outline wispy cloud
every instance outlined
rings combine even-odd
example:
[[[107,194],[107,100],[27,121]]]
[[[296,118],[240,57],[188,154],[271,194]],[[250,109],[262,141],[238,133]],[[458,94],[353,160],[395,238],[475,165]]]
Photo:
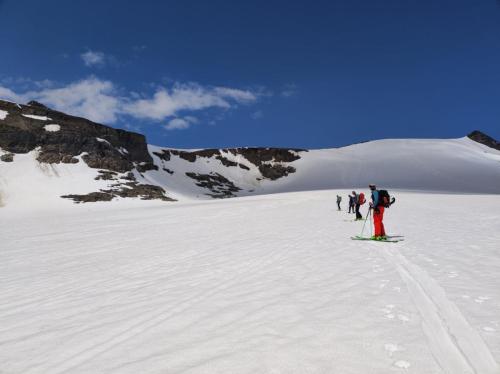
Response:
[[[263,112],[262,110],[258,110],[256,111],[251,114],[251,118],[255,120],[257,120],[263,117]]]
[[[162,87],[157,90],[151,98],[145,98],[136,100],[128,104],[124,110],[129,114],[139,118],[158,120],[164,120],[169,117],[171,117],[182,111],[197,111],[212,108],[217,108],[228,109],[237,104],[249,104],[257,101],[257,96],[249,91],[223,87],[214,87],[216,88],[205,87],[195,83],[184,84],[176,83],[170,90]]]
[[[51,81],[45,84],[33,85],[31,90],[20,93],[0,84],[0,98],[18,102],[26,102],[32,100],[39,101],[50,107],[70,114],[87,118],[97,122],[112,124],[122,118],[127,124],[131,118],[147,120],[161,124],[168,130],[188,129],[199,120],[191,114],[202,111],[217,109],[225,111],[237,108],[240,105],[250,105],[256,103],[259,98],[259,94],[248,90],[226,87],[217,87],[205,86],[195,83],[174,83],[170,88],[164,87],[157,88],[153,94],[147,95],[134,92],[123,93],[113,82],[92,76],[85,79],[64,85],[57,85]]]
[[[288,84],[284,85],[280,93],[282,97],[290,97],[294,96],[298,94],[298,86],[292,83],[290,84]]]
[[[17,102],[22,102],[23,100],[23,98],[12,90],[6,87],[0,86],[0,98],[4,99],[5,100]]]
[[[84,63],[86,67],[101,67],[105,65],[107,59],[105,54],[103,52],[88,50],[80,55],[80,56]]]
[[[182,130],[187,129],[193,124],[194,124],[198,123],[198,119],[195,117],[191,116],[187,116],[183,118],[175,118],[170,120],[167,125],[163,127],[167,130]]]

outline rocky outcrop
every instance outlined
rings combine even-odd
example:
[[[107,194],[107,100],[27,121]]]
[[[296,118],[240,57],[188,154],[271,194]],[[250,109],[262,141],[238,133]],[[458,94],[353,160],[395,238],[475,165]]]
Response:
[[[130,171],[138,165],[143,170],[150,170],[155,168],[153,161],[147,150],[147,144],[143,135],[109,127],[81,118],[68,115],[48,108],[42,104],[35,102],[31,102],[27,105],[20,105],[0,100],[0,109],[9,113],[4,119],[0,119],[0,148],[11,153],[26,153],[39,148],[38,162],[47,163],[76,163],[80,161],[75,157],[83,154],[82,159],[92,168],[105,169],[120,172]]]
[[[14,158],[14,155],[11,153],[7,153],[0,156],[0,160],[4,162],[13,162]]]
[[[234,193],[240,191],[241,189],[233,184],[234,183],[218,173],[202,174],[191,172],[184,173],[189,177],[195,180],[197,186],[205,188],[212,192],[205,194],[214,198],[220,198],[235,197]]]
[[[287,176],[297,170],[293,167],[285,164],[287,164],[300,159],[300,152],[308,152],[303,149],[266,148],[240,147],[242,148],[208,149],[193,151],[186,151],[171,149],[162,149],[161,152],[154,152],[154,154],[164,161],[170,161],[172,156],[176,156],[188,162],[195,163],[198,158],[214,158],[218,160],[226,167],[238,167],[245,170],[251,170],[248,166],[243,163],[230,160],[224,155],[230,154],[234,156],[242,156],[249,162],[257,167],[264,178],[275,180]]]
[[[476,130],[468,134],[468,138],[492,148],[497,149],[495,150],[500,150],[500,142],[499,142],[491,137],[481,132],[481,131]]]
[[[94,192],[87,194],[77,195],[79,194],[72,194],[60,196],[63,198],[71,199],[77,203],[81,203],[103,201],[111,201],[114,197],[129,198],[139,198],[142,200],[152,200],[177,201],[165,195],[164,189],[158,186],[146,184],[140,184],[135,181],[122,184],[119,183],[115,185],[110,189],[103,189],[98,192]]]
[[[143,135],[95,123],[86,119],[68,115],[51,109],[40,103],[31,100],[26,106],[0,100],[0,109],[3,115],[0,120],[0,148],[7,153],[1,156],[1,161],[12,162],[13,154],[30,152],[34,150],[38,151],[37,160],[41,163],[53,164],[62,163],[80,163],[80,158],[91,168],[100,169],[96,180],[116,181],[112,188],[108,190],[102,190],[83,195],[65,195],[64,198],[70,198],[77,202],[108,201],[115,197],[138,197],[142,199],[158,199],[166,201],[172,201],[166,195],[165,190],[158,186],[139,183],[131,171],[136,170],[140,173],[158,169],[148,151],[146,141]],[[129,173],[124,177],[119,177],[124,173]]]
[[[297,170],[291,166],[284,166],[280,164],[262,164],[259,166],[259,170],[264,177],[273,180],[288,176],[290,174],[295,172]]]

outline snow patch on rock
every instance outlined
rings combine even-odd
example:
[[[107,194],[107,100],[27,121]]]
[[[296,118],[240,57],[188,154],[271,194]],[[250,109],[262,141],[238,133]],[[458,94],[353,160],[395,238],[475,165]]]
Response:
[[[96,136],[96,140],[102,143],[105,143],[109,145],[110,144],[107,140],[97,137]]]
[[[56,124],[49,124],[44,126],[45,131],[50,132],[56,132],[60,131],[60,125]]]
[[[46,121],[50,120],[52,119],[46,116],[31,115],[27,114],[22,114],[22,116],[33,119],[37,120]]]
[[[9,113],[8,112],[4,110],[0,110],[0,120],[4,120]]]

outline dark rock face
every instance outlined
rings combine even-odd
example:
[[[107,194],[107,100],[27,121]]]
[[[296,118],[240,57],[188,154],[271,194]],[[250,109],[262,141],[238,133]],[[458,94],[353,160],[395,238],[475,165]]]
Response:
[[[32,100],[27,103],[28,106],[39,108],[45,110],[51,110],[48,107],[36,101]]]
[[[100,170],[98,171],[99,175],[93,179],[97,180],[115,180],[118,174],[116,172],[104,170]]]
[[[477,142],[485,145],[489,147],[493,148],[497,150],[500,150],[500,142],[497,141],[491,137],[477,130],[472,132],[467,136],[471,139]]]
[[[189,177],[197,181],[195,184],[198,186],[209,189],[212,193],[208,193],[206,194],[214,198],[223,198],[232,197],[236,196],[232,193],[242,190],[240,188],[234,185],[234,183],[218,173],[202,174],[190,172],[184,173]]]
[[[173,201],[165,195],[164,189],[158,186],[138,183],[132,172],[134,169],[141,173],[150,170],[158,169],[148,151],[146,141],[143,135],[109,127],[81,118],[68,115],[50,109],[44,105],[33,101],[26,105],[20,105],[0,100],[0,110],[9,112],[4,120],[0,120],[0,148],[10,153],[3,155],[2,161],[11,162],[14,153],[25,153],[38,149],[37,160],[42,163],[79,163],[78,155],[89,167],[99,169],[99,174],[95,179],[100,180],[117,181],[110,190],[102,190],[84,195],[66,195],[62,197],[72,199],[76,202],[108,201],[116,197],[138,197],[142,199],[158,199],[166,201]],[[121,178],[118,173],[127,173]],[[46,128],[47,125],[59,125]]]
[[[79,195],[73,194],[60,196],[63,198],[73,199],[76,203],[99,202],[97,201],[110,201],[113,199],[113,195],[108,193],[102,192],[94,192],[84,195]]]
[[[12,153],[9,153],[5,154],[1,156],[0,155],[0,160],[4,162],[13,162],[14,158],[14,155]]]
[[[139,184],[137,175],[152,170],[159,170],[148,151],[147,144],[143,135],[109,127],[81,118],[68,115],[51,109],[40,103],[33,101],[24,106],[0,100],[0,110],[9,112],[6,118],[0,121],[0,148],[9,153],[0,157],[1,161],[12,162],[15,153],[26,153],[34,150],[38,151],[37,160],[42,163],[74,163],[83,162],[92,168],[99,169],[96,180],[110,182],[109,188],[82,195],[69,194],[63,197],[79,202],[108,201],[116,197],[137,197],[143,199],[156,199],[172,201],[161,187],[149,184]],[[174,156],[194,164],[200,158],[218,160],[225,168],[238,168],[248,171],[254,166],[259,170],[263,179],[275,180],[296,172],[296,168],[287,164],[300,159],[300,153],[307,150],[297,149],[239,147],[241,148],[209,149],[187,151],[172,149],[163,149],[153,153],[167,163]],[[207,174],[190,173],[185,174],[194,180],[197,185],[208,190],[207,195],[217,198],[231,197],[241,190],[236,184],[219,173],[211,172]],[[161,171],[173,176],[174,172],[166,163],[161,163]],[[232,156],[241,156],[236,160],[231,160]]]
[[[39,147],[40,151],[38,161],[46,163],[77,163],[76,156],[86,153],[82,158],[92,168],[106,169],[120,172],[131,171],[135,165],[141,165],[143,170],[150,170],[155,168],[153,161],[148,152],[144,135],[108,127],[82,118],[67,115],[50,109],[42,104],[35,102],[30,102],[31,105],[20,105],[0,100],[0,109],[9,113],[5,119],[0,121],[0,147],[9,152],[16,153],[27,153]],[[57,131],[46,131],[44,127],[50,124],[57,124],[61,128]],[[50,118],[49,120],[26,117],[31,115]]]
[[[276,164],[272,165],[268,164],[263,164],[259,166],[259,170],[264,177],[273,180],[279,179],[279,178],[287,176],[291,173],[293,173],[297,170],[294,167],[290,166],[283,166],[280,164]]]
[[[295,167],[282,165],[282,163],[289,163],[300,159],[299,152],[307,152],[306,150],[300,149],[268,148],[244,148],[213,149],[209,149],[194,151],[190,152],[170,149],[164,149],[160,152],[153,153],[165,161],[170,161],[172,155],[177,156],[189,162],[195,163],[198,158],[212,158],[214,157],[227,167],[239,167],[245,170],[251,170],[247,165],[230,160],[224,156],[224,152],[229,153],[236,156],[241,155],[250,162],[258,167],[263,177],[274,180],[287,176],[296,171]]]
[[[163,188],[154,185],[140,184],[134,181],[123,184],[115,184],[113,188],[100,190],[100,191],[82,195],[73,194],[60,196],[63,198],[73,199],[77,203],[81,203],[103,201],[111,201],[114,197],[131,198],[139,198],[142,200],[152,200],[175,201],[175,200],[166,196]]]
[[[226,150],[235,155],[241,154],[248,160],[255,165],[259,166],[263,163],[272,161],[273,162],[284,162],[288,163],[300,159],[300,156],[295,153],[306,152],[308,151],[301,149],[268,148],[234,148]]]

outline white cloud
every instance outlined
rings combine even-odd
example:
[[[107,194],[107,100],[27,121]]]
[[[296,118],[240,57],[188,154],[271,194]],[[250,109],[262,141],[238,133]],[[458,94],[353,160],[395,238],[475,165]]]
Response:
[[[229,98],[234,100],[240,103],[251,103],[257,101],[257,95],[247,90],[241,90],[232,88],[222,87],[217,87],[214,89],[214,93],[221,97],[225,98]]]
[[[112,82],[98,79],[99,78],[92,77],[58,88],[43,88],[37,91],[29,91],[22,94],[16,94],[7,88],[0,86],[0,97],[19,102],[27,102],[31,100],[35,100],[55,109],[72,115],[84,117],[96,122],[113,123],[117,120],[117,116],[120,112],[121,104],[121,98],[117,96],[116,91]]]
[[[33,84],[31,90],[23,93],[17,93],[9,88],[0,85],[0,98],[22,103],[32,100],[38,101],[52,108],[72,115],[84,117],[96,122],[114,124],[119,118],[128,117],[127,123],[131,118],[151,120],[157,122],[168,121],[164,128],[169,130],[178,129],[186,129],[199,121],[190,114],[197,112],[212,109],[219,109],[228,110],[235,107],[239,104],[252,104],[258,100],[259,95],[251,91],[225,87],[208,87],[193,83],[176,83],[169,89],[162,87],[158,88],[152,96],[148,97],[132,91],[124,95],[120,95],[115,85],[110,81],[91,77],[62,86],[52,82],[38,85]]]
[[[187,116],[183,118],[175,118],[170,120],[167,125],[164,126],[165,129],[170,130],[180,130],[189,128],[192,124],[198,123],[198,121],[195,117],[191,116]]]
[[[140,99],[129,103],[124,109],[128,114],[136,117],[157,120],[162,120],[173,116],[182,111],[197,111],[210,108],[218,108],[229,109],[236,103],[248,103],[256,101],[257,97],[249,91],[236,89],[219,87],[213,88],[207,88],[194,83],[186,84],[176,83],[171,90],[164,88],[158,89],[152,98],[144,99]]]
[[[2,99],[10,101],[18,102],[18,103],[23,101],[22,97],[16,94],[15,92],[8,88],[1,86],[0,87],[0,99]]]
[[[105,53],[101,52],[89,50],[88,51],[81,54],[80,56],[87,67],[99,66],[103,66],[105,64],[106,58]]]
[[[92,76],[91,78],[76,82],[61,88],[53,88],[45,89],[35,93],[31,93],[32,99],[39,101],[50,107],[73,115],[85,117],[97,122],[114,123],[121,109],[121,99],[117,95],[116,91],[112,82],[100,80]]]

